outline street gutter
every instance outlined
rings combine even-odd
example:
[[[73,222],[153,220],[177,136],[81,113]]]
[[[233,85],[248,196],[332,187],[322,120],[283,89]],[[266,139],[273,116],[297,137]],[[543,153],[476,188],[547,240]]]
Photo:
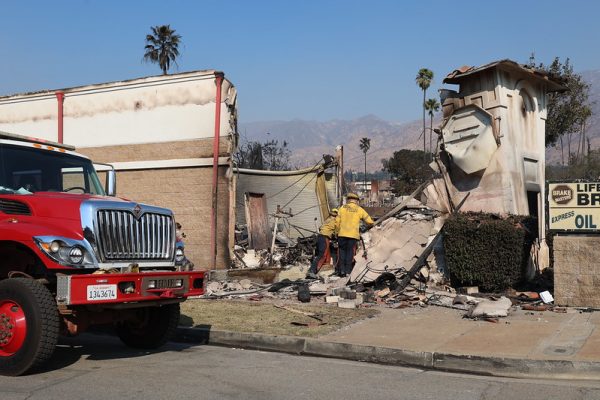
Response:
[[[174,340],[180,342],[286,353],[291,354],[324,357],[434,370],[492,376],[519,378],[537,378],[597,380],[600,375],[600,363],[595,362],[562,360],[525,359],[452,354],[433,352],[418,352],[392,348],[325,341],[311,338],[226,331],[207,328],[196,328],[178,327]]]

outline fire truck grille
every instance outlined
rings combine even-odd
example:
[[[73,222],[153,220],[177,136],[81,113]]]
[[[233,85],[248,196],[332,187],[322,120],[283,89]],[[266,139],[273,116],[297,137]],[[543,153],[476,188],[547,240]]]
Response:
[[[132,212],[121,210],[99,210],[97,216],[98,241],[101,257],[105,260],[172,260],[175,238],[173,220],[171,216],[152,213],[146,213],[136,219]]]

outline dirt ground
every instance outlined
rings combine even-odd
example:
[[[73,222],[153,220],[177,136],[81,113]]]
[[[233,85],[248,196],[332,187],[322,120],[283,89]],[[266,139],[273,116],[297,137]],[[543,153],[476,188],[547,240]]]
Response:
[[[368,308],[348,309],[343,309],[334,304],[327,304],[315,301],[308,304],[286,301],[268,301],[254,302],[246,300],[219,300],[189,299],[181,305],[181,325],[190,327],[194,326],[209,326],[214,329],[241,332],[254,332],[270,334],[313,337],[326,334],[363,319],[372,317],[380,313],[375,309]],[[304,315],[301,312],[316,314],[321,320]],[[287,309],[277,308],[284,305]]]

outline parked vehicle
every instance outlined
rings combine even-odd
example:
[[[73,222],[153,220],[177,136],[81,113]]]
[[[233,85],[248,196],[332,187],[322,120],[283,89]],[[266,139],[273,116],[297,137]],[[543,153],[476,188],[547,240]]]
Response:
[[[116,197],[116,178],[114,170],[108,170],[104,187],[90,159],[75,152],[71,146],[0,132],[0,375],[20,375],[39,367],[52,356],[60,334],[75,335],[96,324],[112,324],[121,340],[129,346],[148,349],[162,346],[175,331],[179,320],[179,304],[188,297],[203,294],[205,271],[183,271],[181,266],[185,256],[182,244],[177,240],[174,214],[168,209],[138,203]]]

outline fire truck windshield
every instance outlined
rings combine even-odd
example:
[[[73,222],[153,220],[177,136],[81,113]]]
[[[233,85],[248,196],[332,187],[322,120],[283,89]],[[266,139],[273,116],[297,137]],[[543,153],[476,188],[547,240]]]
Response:
[[[94,168],[90,160],[57,151],[0,143],[0,193],[29,194],[36,192],[57,192],[84,193],[104,195],[104,191]]]

